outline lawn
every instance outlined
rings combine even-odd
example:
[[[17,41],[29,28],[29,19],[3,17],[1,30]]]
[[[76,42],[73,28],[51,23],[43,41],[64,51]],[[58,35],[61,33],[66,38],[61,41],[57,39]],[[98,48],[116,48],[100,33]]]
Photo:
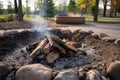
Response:
[[[115,18],[107,17],[103,17],[99,16],[98,18],[98,22],[120,22],[120,18]],[[86,16],[85,20],[86,18],[86,21],[93,21],[93,16]]]
[[[8,14],[0,14],[0,18],[5,18],[10,15]]]
[[[98,18],[98,22],[114,22],[112,23],[116,22],[120,22],[120,18],[115,18],[107,17],[103,17],[99,16]],[[29,20],[27,21],[34,20],[45,20],[47,19],[43,18],[38,15],[28,15],[30,16],[24,15],[24,20]],[[85,17],[85,20],[88,21],[93,21],[93,16],[89,16],[89,15]],[[8,14],[0,14],[0,18],[5,18],[10,15]],[[55,17],[53,18],[48,18],[48,20],[55,21]]]

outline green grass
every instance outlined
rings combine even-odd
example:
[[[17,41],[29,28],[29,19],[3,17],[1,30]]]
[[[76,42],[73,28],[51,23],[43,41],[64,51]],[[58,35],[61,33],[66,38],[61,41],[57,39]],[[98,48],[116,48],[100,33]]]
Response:
[[[98,22],[120,22],[120,18],[116,18],[104,17],[100,17],[99,15],[98,20]],[[47,19],[43,18],[38,15],[28,15],[30,16],[24,15],[24,20],[30,21],[33,20],[47,20]],[[85,17],[85,20],[88,21],[93,21],[93,16],[88,15],[88,16]],[[0,18],[5,18],[11,14],[0,14]],[[51,18],[48,18],[48,20],[52,21],[55,21],[55,17]]]
[[[33,21],[38,20],[46,20],[55,21],[55,17],[46,19],[46,18],[41,17],[38,15],[28,15],[30,16],[24,15],[24,20],[29,20],[27,21],[35,20]]]
[[[0,18],[5,18],[10,15],[8,14],[0,14]]]
[[[120,22],[120,18],[116,18],[106,17],[100,17],[99,15],[98,20],[98,22]],[[87,21],[93,21],[93,16],[86,16],[85,19]]]

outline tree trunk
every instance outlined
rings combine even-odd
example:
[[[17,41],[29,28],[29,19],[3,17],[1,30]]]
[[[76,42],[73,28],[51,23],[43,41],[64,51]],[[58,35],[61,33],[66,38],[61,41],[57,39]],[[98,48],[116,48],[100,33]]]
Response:
[[[104,17],[106,17],[106,4],[107,6],[106,2],[104,5],[103,16]]]
[[[14,4],[15,10],[15,14],[18,14],[18,9],[17,4],[17,0],[14,0]]]
[[[117,8],[115,8],[115,18],[117,15]]]
[[[113,15],[114,9],[112,5],[113,5],[113,0],[111,0],[110,12],[110,17],[114,16]]]
[[[96,2],[94,14],[94,22],[97,22],[98,18],[98,12],[99,0],[96,0]]]
[[[29,17],[29,13],[28,15],[29,12],[28,7],[28,0],[26,0],[26,4],[27,12],[27,17]]]
[[[113,7],[111,7],[110,12],[110,17],[113,17],[113,13],[114,11]]]
[[[22,6],[22,0],[19,0],[19,4],[18,11],[18,21],[23,21],[23,17]]]

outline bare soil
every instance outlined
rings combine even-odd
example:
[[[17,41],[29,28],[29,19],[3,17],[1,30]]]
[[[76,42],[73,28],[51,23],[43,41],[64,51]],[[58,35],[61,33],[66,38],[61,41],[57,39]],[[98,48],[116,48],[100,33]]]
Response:
[[[98,39],[96,39],[92,37],[86,37],[86,38],[82,40],[82,42],[88,44],[89,46],[93,46],[99,53],[101,55],[97,58],[96,59],[95,61],[90,64],[86,65],[87,68],[92,67],[93,68],[97,68],[101,73],[105,75],[106,71],[106,69],[110,63],[117,61],[120,61],[120,48],[115,45],[114,42],[105,42]],[[83,67],[85,67],[84,65]]]
[[[29,21],[24,21],[20,22],[18,21],[14,21],[12,22],[8,22],[0,23],[0,29],[3,30],[18,29],[27,29],[31,28],[31,24],[32,25]]]

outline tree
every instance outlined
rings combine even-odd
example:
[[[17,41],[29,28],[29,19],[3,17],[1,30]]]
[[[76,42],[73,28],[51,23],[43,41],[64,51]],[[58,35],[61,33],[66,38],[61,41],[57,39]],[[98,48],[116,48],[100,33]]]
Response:
[[[99,0],[96,0],[96,2],[94,14],[94,22],[97,22],[98,18],[98,12]]]
[[[44,18],[45,17],[48,18],[49,17],[53,17],[55,14],[55,9],[54,5],[53,0],[43,0],[43,2],[41,2],[40,11],[40,12]],[[45,7],[45,5],[46,5],[46,6]]]
[[[120,6],[117,10],[118,13],[120,13]]]
[[[84,13],[87,13],[89,8],[90,10],[91,8],[91,7],[95,6],[95,4],[96,0],[78,0],[76,1],[77,5],[77,7],[78,5],[80,9],[84,11]]]
[[[103,2],[104,7],[103,12],[103,17],[106,17],[106,13],[107,3],[109,1],[105,0],[102,0]]]
[[[3,12],[3,5],[1,0],[0,2],[0,14],[4,13]]]
[[[68,6],[68,10],[69,12],[73,12],[75,15],[76,11],[76,5],[75,0],[70,0]]]
[[[48,5],[47,13],[47,17],[54,17],[55,13],[55,9],[54,5],[53,0],[49,0],[47,5]]]
[[[8,13],[13,13],[13,10],[11,1],[8,1],[7,10]]]
[[[14,0],[14,2],[15,14],[18,14],[18,11],[17,0]]]
[[[26,0],[26,7],[27,11],[26,9],[27,17],[29,16],[28,11],[29,13],[29,9],[28,2],[30,1]]]
[[[19,3],[18,8],[18,21],[23,21],[23,17],[22,6],[22,0],[18,0]]]
[[[116,15],[117,11],[117,10],[120,6],[120,0],[111,0],[110,9],[110,17],[114,16],[113,15],[114,12],[116,17],[117,13]]]
[[[40,8],[42,0],[35,0],[34,3],[34,15],[36,12],[39,13],[39,11],[41,7]]]

